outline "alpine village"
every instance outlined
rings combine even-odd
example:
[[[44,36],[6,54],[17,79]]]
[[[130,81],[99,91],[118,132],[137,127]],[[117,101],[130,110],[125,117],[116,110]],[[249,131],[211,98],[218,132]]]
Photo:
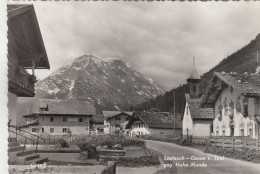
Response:
[[[139,168],[139,173],[148,168],[153,168],[154,173],[161,171],[163,173],[177,173],[183,169],[186,164],[202,167],[217,162],[213,160],[203,163],[189,159],[177,162],[174,159],[184,152],[194,153],[195,157],[200,156],[195,151],[202,154],[212,154],[217,156],[237,159],[254,163],[260,163],[259,141],[260,129],[260,66],[259,62],[260,46],[260,34],[247,45],[224,59],[217,65],[209,71],[203,74],[197,71],[196,57],[191,57],[187,65],[191,71],[187,73],[186,83],[167,92],[151,79],[144,76],[127,63],[117,58],[101,58],[94,55],[84,55],[75,59],[69,64],[60,68],[49,76],[42,80],[38,80],[34,73],[39,69],[50,69],[49,59],[46,52],[35,10],[33,5],[8,5],[8,103],[9,119],[8,126],[9,136],[8,154],[9,174],[24,171],[33,172],[37,170],[48,173],[55,169],[57,173],[67,173],[61,170],[63,169],[70,173],[80,173],[80,169],[84,169],[83,173],[99,173],[106,174],[123,173],[126,169],[131,173],[132,168]],[[156,149],[156,145],[165,148],[172,145],[171,155]],[[167,161],[167,156],[174,158]],[[74,166],[80,166],[77,170]],[[56,166],[67,166],[62,168]],[[198,168],[190,168],[194,170]]]

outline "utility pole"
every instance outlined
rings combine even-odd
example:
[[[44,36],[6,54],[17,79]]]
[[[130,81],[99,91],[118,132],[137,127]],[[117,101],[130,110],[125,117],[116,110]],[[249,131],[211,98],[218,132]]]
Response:
[[[176,125],[176,121],[175,108],[175,88],[174,91],[174,136],[176,136],[176,132],[175,129]]]

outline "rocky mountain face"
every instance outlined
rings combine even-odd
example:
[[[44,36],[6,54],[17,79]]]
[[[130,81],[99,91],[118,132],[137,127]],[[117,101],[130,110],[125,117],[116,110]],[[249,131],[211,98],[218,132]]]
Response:
[[[78,58],[77,58],[71,63],[61,68],[46,78],[40,81],[36,85],[36,97],[43,98],[75,99],[80,99],[93,101],[98,111],[106,109],[113,110],[125,110],[134,105],[139,104],[147,100],[163,93],[165,91],[151,79],[146,77],[135,70],[127,63],[125,63],[121,60],[116,58],[102,59],[98,57],[90,55],[84,55]]]

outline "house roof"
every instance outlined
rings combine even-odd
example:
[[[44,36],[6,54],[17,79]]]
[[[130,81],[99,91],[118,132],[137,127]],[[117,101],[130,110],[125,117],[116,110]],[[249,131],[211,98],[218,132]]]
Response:
[[[91,120],[92,121],[96,123],[104,123],[104,117],[101,113],[100,115],[94,115]]]
[[[54,99],[33,99],[29,104],[23,105],[26,107],[23,107],[24,112],[26,112],[25,117],[30,116],[33,114],[41,114],[50,115],[48,114],[57,115],[95,115],[96,111],[93,103],[90,102],[85,100],[72,100]],[[41,108],[47,108],[47,111],[41,110]]]
[[[160,112],[143,112],[141,113],[135,113],[133,117],[131,118],[130,119],[126,127],[126,128],[130,128],[133,123],[138,120],[140,120],[150,127],[151,128],[158,128],[169,129],[173,129],[174,127],[174,115]],[[177,129],[181,129],[182,127],[181,120],[180,122],[181,114],[177,113],[179,114],[176,114],[176,119],[175,128]]]
[[[200,98],[190,98],[190,96],[189,94],[185,94],[186,102],[188,103],[189,107],[189,109],[192,119],[213,119],[214,115],[214,111],[213,108],[206,107],[202,108],[201,105],[202,99]]]
[[[8,49],[14,50],[19,59],[20,63],[26,68],[31,69],[33,65],[32,61],[35,61],[35,69],[49,69],[50,67],[49,62],[45,48],[41,33],[36,15],[33,5],[24,4],[22,5],[7,5],[8,19]]]
[[[118,115],[121,114],[125,113],[126,114],[130,116],[132,116],[134,112],[130,111],[102,111],[103,114],[105,119],[113,117]]]
[[[221,72],[223,73],[215,72],[209,84],[204,97],[203,100],[203,105],[213,105],[215,102],[218,96],[226,87],[230,86],[235,89],[240,90],[242,95],[254,97],[255,96],[260,96],[260,76],[256,74],[246,74],[248,73],[241,74],[233,73],[229,73]]]

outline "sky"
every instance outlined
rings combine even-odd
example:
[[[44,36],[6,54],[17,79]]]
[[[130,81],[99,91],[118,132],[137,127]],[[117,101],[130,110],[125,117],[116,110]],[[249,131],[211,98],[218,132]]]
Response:
[[[254,39],[260,31],[260,2],[140,2],[101,2],[92,1],[90,2],[54,2],[50,1],[46,2],[29,2],[34,4],[35,9],[51,68],[50,70],[37,70],[36,75],[38,79],[42,79],[49,75],[54,71],[76,58],[85,54],[92,54],[104,58],[116,57],[128,62],[138,71],[152,79],[167,90],[171,89],[185,83],[190,73],[192,66],[193,57],[195,57],[195,64],[199,74],[201,75],[217,65],[221,60],[244,46]],[[23,2],[14,2],[22,4]]]

